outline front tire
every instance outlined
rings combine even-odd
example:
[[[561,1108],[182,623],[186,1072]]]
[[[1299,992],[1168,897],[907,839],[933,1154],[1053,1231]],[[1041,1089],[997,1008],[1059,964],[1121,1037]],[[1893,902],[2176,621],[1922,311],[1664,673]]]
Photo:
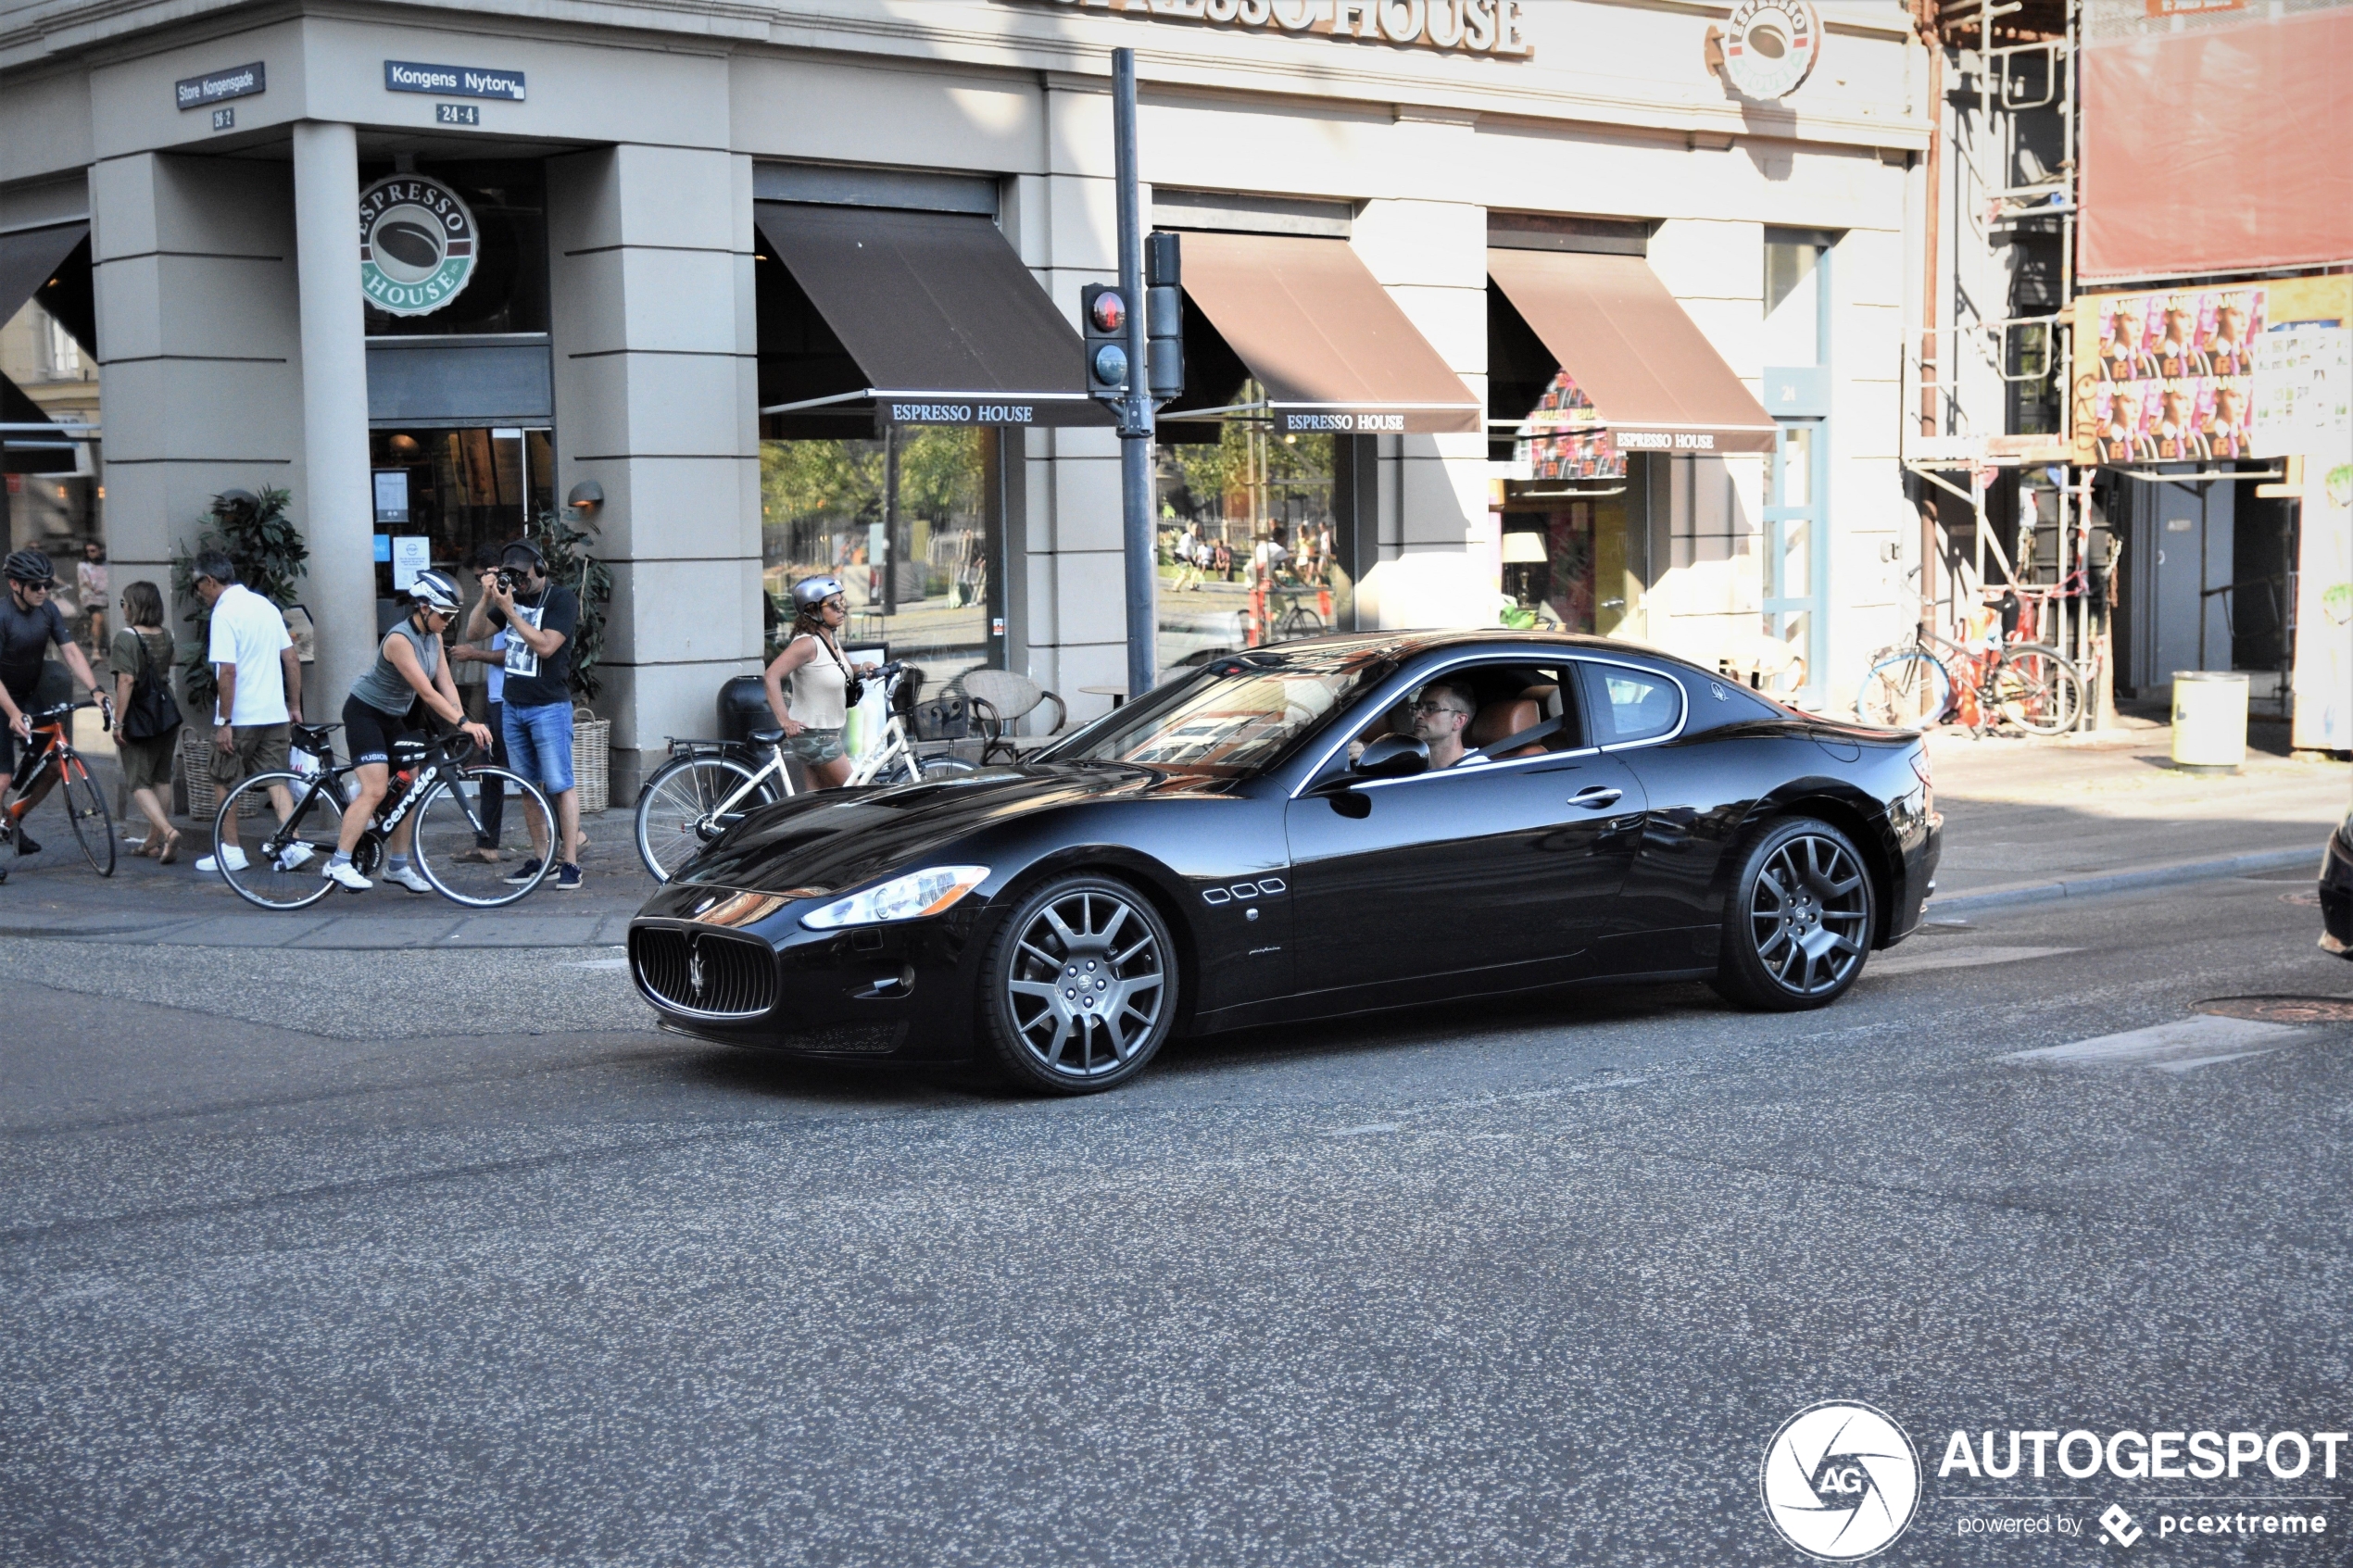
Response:
[[[1123,1083],[1141,1071],[1169,1036],[1179,1003],[1175,944],[1160,914],[1133,886],[1111,878],[1081,875],[1059,879],[1027,895],[1000,925],[980,964],[979,1029],[983,1041],[1003,1073],[1024,1088],[1063,1094],[1096,1093]]]
[[[553,847],[560,845],[556,817],[536,784],[509,771],[487,767],[468,769],[461,777],[440,777],[416,809],[411,852],[422,873],[445,897],[472,908],[495,908],[513,903],[533,892],[554,868]],[[482,785],[495,781],[504,793],[500,841],[497,846],[479,846]],[[522,861],[506,857],[529,855],[535,831],[552,849],[528,882],[514,884],[506,879]],[[497,848],[502,859],[493,863],[464,858],[480,847]],[[474,791],[471,804],[465,792],[470,784]]]
[[[60,782],[61,799],[74,835],[94,871],[103,878],[112,876],[117,865],[117,847],[110,815],[104,795],[78,754],[66,764]]]
[[[223,797],[215,817],[214,836],[218,873],[245,901],[268,909],[292,909],[310,906],[337,888],[321,874],[340,830],[341,808],[321,789],[313,792],[313,782],[289,771],[258,774],[236,784]],[[220,851],[224,827],[251,797],[261,804],[254,821],[268,825],[257,842],[245,847],[247,866],[233,870]],[[294,815],[286,823],[279,823],[267,794],[272,784],[283,786],[292,797]]]
[[[1843,996],[1860,975],[1869,954],[1874,918],[1873,888],[1860,852],[1843,832],[1818,819],[1797,818],[1777,822],[1751,840],[1728,901],[1715,988],[1730,1002],[1762,1010],[1791,1011],[1822,1008]]]

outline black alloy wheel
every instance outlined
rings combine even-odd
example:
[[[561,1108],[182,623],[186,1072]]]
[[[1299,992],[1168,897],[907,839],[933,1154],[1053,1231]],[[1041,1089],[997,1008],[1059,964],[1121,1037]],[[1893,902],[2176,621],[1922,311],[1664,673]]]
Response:
[[[1795,818],[1777,822],[1750,841],[1727,909],[1716,988],[1730,1001],[1768,1010],[1801,1010],[1827,1006],[1852,986],[1866,963],[1873,928],[1873,889],[1859,852],[1843,832],[1818,819]]]
[[[983,1037],[1004,1073],[1025,1086],[1071,1095],[1111,1088],[1141,1071],[1169,1035],[1177,1006],[1175,947],[1165,924],[1148,900],[1125,882],[1078,875],[1051,883],[1025,897],[994,936],[981,968],[980,1026]]]

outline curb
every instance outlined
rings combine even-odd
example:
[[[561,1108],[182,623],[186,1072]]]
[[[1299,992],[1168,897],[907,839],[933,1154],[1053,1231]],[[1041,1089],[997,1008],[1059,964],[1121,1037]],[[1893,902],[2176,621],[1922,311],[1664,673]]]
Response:
[[[2095,897],[2113,893],[2229,877],[2246,873],[2313,864],[2317,879],[2318,848],[2297,848],[2250,853],[2203,861],[2183,862],[2142,870],[2015,886],[1929,900],[1924,918],[2062,899]]]

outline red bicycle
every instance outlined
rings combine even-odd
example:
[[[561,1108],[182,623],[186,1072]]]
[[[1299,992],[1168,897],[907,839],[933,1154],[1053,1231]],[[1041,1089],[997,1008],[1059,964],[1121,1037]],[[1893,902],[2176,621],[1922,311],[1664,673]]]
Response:
[[[21,847],[25,844],[22,823],[27,813],[54,787],[58,791],[71,831],[94,870],[102,877],[112,876],[116,864],[116,842],[105,795],[71,742],[71,714],[81,709],[96,708],[110,716],[110,705],[101,700],[69,703],[27,713],[33,737],[27,746],[28,762],[15,779],[4,808],[0,808],[7,840]]]

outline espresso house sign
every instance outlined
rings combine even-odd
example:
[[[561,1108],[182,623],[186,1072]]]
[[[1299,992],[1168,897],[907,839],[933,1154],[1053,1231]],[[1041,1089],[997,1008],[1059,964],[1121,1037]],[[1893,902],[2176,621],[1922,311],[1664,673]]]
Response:
[[[1144,20],[1192,22],[1466,54],[1526,59],[1534,56],[1526,27],[1528,0],[1005,0],[1027,6],[1048,6],[1069,11],[1107,11]]]

